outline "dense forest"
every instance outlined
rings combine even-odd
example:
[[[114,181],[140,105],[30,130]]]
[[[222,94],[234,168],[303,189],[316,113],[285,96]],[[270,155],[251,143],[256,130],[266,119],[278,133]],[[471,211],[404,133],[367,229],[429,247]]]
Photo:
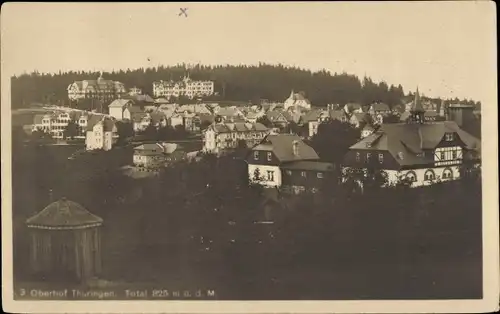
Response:
[[[314,72],[300,68],[260,63],[258,66],[236,65],[229,65],[207,66],[202,65],[190,66],[183,64],[172,66],[162,66],[151,68],[130,69],[103,73],[104,78],[123,82],[127,88],[135,86],[140,87],[146,93],[152,95],[152,82],[160,80],[178,80],[187,74],[194,80],[215,80],[215,89],[219,96],[213,98],[220,100],[258,101],[262,99],[273,101],[284,101],[290,93],[290,89],[304,93],[314,106],[324,106],[329,103],[344,104],[350,102],[356,102],[366,105],[376,102],[384,102],[391,106],[398,104],[413,94],[409,90],[406,95],[401,85],[389,85],[384,81],[377,83],[366,77],[361,79],[354,75],[343,73],[331,73],[325,70]],[[97,79],[99,72],[70,71],[53,74],[35,72],[12,77],[12,108],[20,108],[28,106],[34,102],[63,104],[68,102],[66,90],[69,84],[75,81],[89,79]],[[471,104],[479,106],[480,104],[471,100],[463,100],[455,99],[449,101]],[[428,99],[440,103],[441,99]]]

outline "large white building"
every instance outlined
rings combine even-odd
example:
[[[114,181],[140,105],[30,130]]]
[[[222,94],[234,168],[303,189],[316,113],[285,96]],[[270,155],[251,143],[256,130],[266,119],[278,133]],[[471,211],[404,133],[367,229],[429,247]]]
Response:
[[[445,181],[457,179],[461,176],[460,168],[464,160],[468,159],[478,163],[480,159],[480,140],[460,128],[455,121],[427,122],[424,117],[425,111],[421,105],[417,91],[411,112],[411,116],[406,123],[383,124],[378,130],[351,146],[344,160],[344,170],[353,169],[364,169],[376,165],[386,176],[388,183],[392,184],[404,179],[410,181],[412,187],[429,185],[439,181]]]
[[[59,139],[64,138],[64,134],[66,129],[68,125],[71,121],[75,122],[78,126],[78,133],[74,138],[84,138],[88,120],[91,114],[86,112],[80,111],[73,111],[69,112],[56,112],[44,114],[38,114],[34,116],[34,121],[32,127],[32,131],[39,131],[50,134],[52,138]]]
[[[106,116],[94,115],[89,119],[87,127],[86,138],[86,150],[92,150],[101,149],[106,151],[111,150],[118,137],[117,130],[114,120]]]
[[[214,94],[214,81],[204,81],[192,80],[188,77],[184,77],[183,80],[175,82],[176,81],[159,81],[153,82],[153,93],[155,98],[162,97],[169,98],[173,96],[175,97],[184,96],[192,99],[193,98],[203,96],[209,96]]]
[[[82,99],[98,99],[102,101],[107,101],[115,99],[120,98],[126,94],[126,89],[124,84],[120,82],[116,81],[108,80],[104,79],[101,74],[97,80],[88,80],[76,81],[71,84],[67,87],[68,97],[71,101]]]

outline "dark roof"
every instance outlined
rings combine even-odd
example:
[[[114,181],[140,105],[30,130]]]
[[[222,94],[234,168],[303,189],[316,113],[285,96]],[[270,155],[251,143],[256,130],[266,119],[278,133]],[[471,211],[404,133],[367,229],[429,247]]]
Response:
[[[346,118],[347,116],[344,110],[329,110],[329,115],[331,119],[335,119],[340,120],[343,118]]]
[[[129,99],[117,99],[110,103],[108,107],[117,107],[122,108],[129,103],[131,103],[133,102]]]
[[[209,123],[213,123],[215,120],[215,116],[210,114],[198,114],[199,119],[200,117],[200,122],[208,121]]]
[[[103,115],[96,115],[94,114],[89,117],[87,124],[87,131],[92,131],[95,125],[100,122],[102,121],[104,125],[103,126],[104,133],[105,132],[107,132],[112,131],[115,124],[113,120]]]
[[[325,162],[315,161],[295,161],[291,162],[285,163],[281,166],[284,169],[301,170],[305,170],[326,171],[332,171],[333,169],[333,164]]]
[[[299,136],[295,135],[287,134],[277,134],[275,135],[269,135],[259,144],[254,147],[253,150],[265,150],[274,152],[275,156],[282,162],[301,160],[318,160],[319,157],[313,148],[304,143]],[[293,150],[293,143],[296,141],[298,144],[298,155],[294,155]]]
[[[375,111],[390,111],[390,108],[387,104],[383,103],[374,103],[371,105],[371,109]]]
[[[78,203],[62,198],[61,199],[50,204],[41,211],[28,219],[26,222],[28,227],[46,229],[77,229],[98,226],[102,224],[103,219],[91,213]]]
[[[151,119],[154,124],[159,123],[163,120],[166,119],[166,114],[161,111],[154,111],[156,112],[151,112],[150,115]]]
[[[130,106],[128,109],[131,114],[136,113],[143,112],[143,110],[138,106],[132,105],[134,106]]]
[[[131,116],[131,120],[135,122],[141,122],[144,118],[148,116],[148,114],[144,112],[138,112],[136,113],[132,113]]]
[[[143,155],[155,155],[164,154],[165,150],[163,146],[161,144],[155,143],[146,143],[139,146],[135,147],[134,148],[134,152]]]
[[[384,124],[374,133],[366,137],[350,147],[350,149],[363,150],[377,150],[388,151],[400,165],[411,165],[426,164],[434,161],[434,156],[429,156],[422,154],[424,150],[433,149],[439,144],[446,133],[456,133],[467,149],[480,151],[480,140],[459,128],[455,122],[451,121],[440,122],[417,124],[398,123],[390,124]],[[403,159],[400,158],[399,153],[403,153]]]

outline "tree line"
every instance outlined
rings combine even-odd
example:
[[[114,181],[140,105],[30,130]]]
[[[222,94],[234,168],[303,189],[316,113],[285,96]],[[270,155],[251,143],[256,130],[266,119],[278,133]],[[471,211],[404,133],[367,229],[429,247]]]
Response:
[[[219,95],[207,98],[215,100],[233,100],[259,102],[262,98],[271,101],[283,101],[289,96],[292,89],[296,92],[303,92],[313,105],[324,106],[331,103],[343,105],[349,102],[355,102],[368,105],[374,102],[383,102],[391,106],[401,103],[405,96],[412,96],[411,92],[406,94],[401,84],[391,85],[384,81],[377,83],[368,77],[360,78],[355,75],[344,73],[332,73],[326,70],[314,71],[289,66],[260,63],[259,65],[219,65],[215,66],[197,65],[191,68],[184,64],[114,71],[102,73],[104,78],[123,82],[127,88],[136,86],[142,89],[144,93],[152,95],[152,82],[162,80],[181,80],[187,73],[192,80],[211,80],[215,82],[215,90]],[[19,108],[28,106],[32,103],[44,103],[69,104],[67,96],[67,88],[72,82],[82,80],[96,80],[101,73],[94,71],[75,71],[52,73],[41,73],[35,72],[12,77],[12,108]],[[462,100],[456,99],[449,101],[481,105],[471,100]],[[440,102],[440,98],[432,98],[433,101]]]

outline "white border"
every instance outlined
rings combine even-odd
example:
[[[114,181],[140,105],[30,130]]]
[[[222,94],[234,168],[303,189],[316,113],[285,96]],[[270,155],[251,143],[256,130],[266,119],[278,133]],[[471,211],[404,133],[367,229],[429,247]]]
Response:
[[[1,109],[1,131],[2,211],[2,291],[3,310],[7,312],[42,313],[138,313],[262,313],[266,312],[321,313],[331,312],[354,313],[363,312],[367,313],[384,312],[388,313],[407,312],[421,313],[425,312],[444,313],[486,312],[498,310],[499,290],[499,264],[498,253],[499,249],[498,228],[498,173],[497,162],[498,158],[497,141],[497,94],[496,59],[492,61],[492,71],[484,74],[484,81],[491,89],[493,102],[482,109],[483,200],[483,300],[409,301],[244,301],[96,301],[14,301],[12,287],[12,266],[11,255],[12,251],[11,188],[11,150],[10,72],[8,66],[8,60],[15,57],[15,51],[8,51],[9,44],[2,41],[1,50],[2,82]],[[477,49],[496,49],[496,19],[495,4],[491,2],[476,2],[485,10],[485,18],[492,18],[491,46],[477,47]],[[8,25],[1,19],[2,34],[8,30]],[[4,4],[2,8],[2,18],[9,5]],[[249,5],[240,2],[240,6]],[[35,46],[32,53],[36,53]],[[417,23],[426,21],[413,21]]]

